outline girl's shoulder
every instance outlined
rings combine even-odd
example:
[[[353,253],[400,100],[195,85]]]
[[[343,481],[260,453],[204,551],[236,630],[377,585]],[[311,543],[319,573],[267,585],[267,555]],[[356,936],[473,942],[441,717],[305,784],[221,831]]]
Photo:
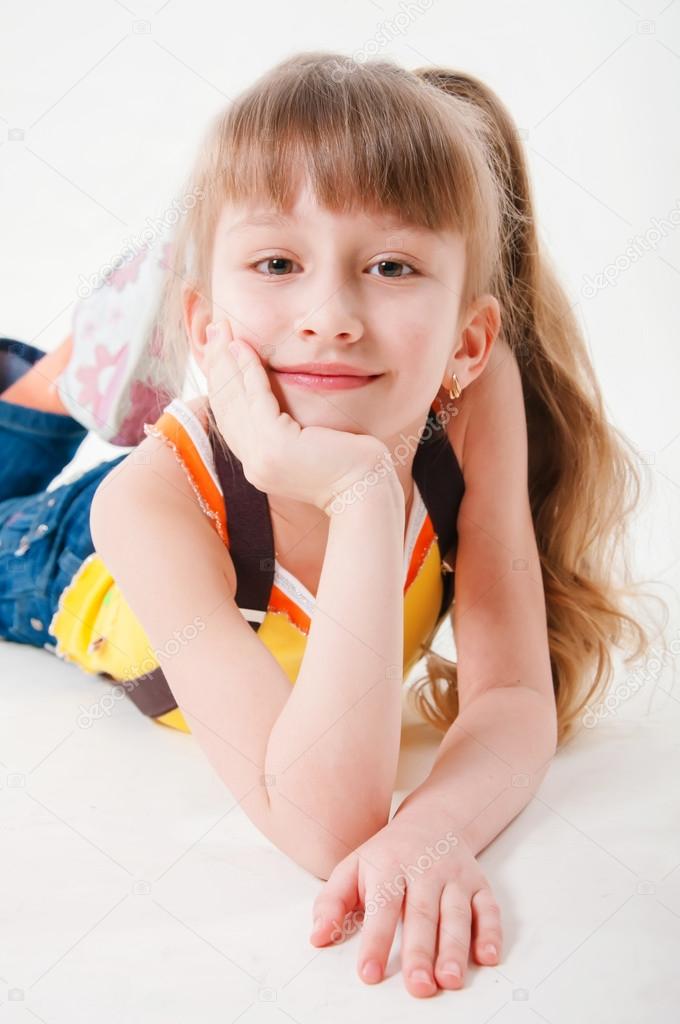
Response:
[[[199,564],[201,537],[207,546],[211,544],[201,524],[208,520],[213,532],[217,534],[225,551],[225,573],[231,588],[235,593],[236,576],[228,552],[228,540],[224,499],[216,475],[207,429],[208,396],[189,400],[175,399],[168,404],[156,422],[144,424],[145,438],[104,478],[93,499],[91,519],[102,523],[102,533],[108,529],[108,523],[121,507],[148,508],[157,529],[167,537],[169,551],[176,545],[178,537],[186,537],[186,531],[191,522],[198,527],[191,543],[195,545]]]
[[[163,463],[162,477],[169,483],[178,484],[177,476],[181,473],[184,490],[188,484],[195,503],[210,520],[215,530],[224,543],[228,544],[224,498],[216,469],[213,451],[208,431],[208,418],[209,406],[207,396],[199,396],[190,400],[175,398],[166,407],[156,422],[144,426],[146,438],[138,448],[139,453],[148,444],[153,453],[153,458]]]

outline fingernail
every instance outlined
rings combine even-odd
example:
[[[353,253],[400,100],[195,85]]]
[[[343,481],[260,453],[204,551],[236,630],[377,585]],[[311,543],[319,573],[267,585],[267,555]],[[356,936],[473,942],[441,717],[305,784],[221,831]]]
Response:
[[[322,927],[324,923],[324,919],[321,917],[316,917],[313,923],[312,933],[319,931]]]
[[[432,978],[426,970],[421,968],[413,971],[410,976],[413,981],[428,984],[432,984]]]
[[[382,970],[378,961],[374,960],[368,960],[362,969],[362,977],[369,982],[376,982],[380,980],[382,976]]]
[[[213,340],[217,333],[217,328],[216,324],[212,323],[207,326],[206,331],[206,336],[208,341]]]
[[[458,979],[460,979],[462,975],[460,965],[456,962],[448,962],[441,968],[441,975],[449,975]]]
[[[485,946],[484,951],[485,955],[493,957],[497,957],[497,950],[494,944],[489,944]]]

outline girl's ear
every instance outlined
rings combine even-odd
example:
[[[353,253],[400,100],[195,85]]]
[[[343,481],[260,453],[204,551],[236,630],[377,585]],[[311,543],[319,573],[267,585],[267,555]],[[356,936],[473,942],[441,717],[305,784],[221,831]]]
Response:
[[[474,382],[481,374],[491,357],[495,341],[499,333],[501,322],[500,306],[496,297],[486,292],[477,298],[471,305],[466,323],[461,332],[458,347],[453,354],[453,362],[448,372],[456,372],[460,382],[464,387]]]
[[[185,285],[182,290],[182,304],[184,324],[192,355],[199,367],[203,369],[203,359],[206,342],[206,328],[212,321],[210,301],[189,285]]]

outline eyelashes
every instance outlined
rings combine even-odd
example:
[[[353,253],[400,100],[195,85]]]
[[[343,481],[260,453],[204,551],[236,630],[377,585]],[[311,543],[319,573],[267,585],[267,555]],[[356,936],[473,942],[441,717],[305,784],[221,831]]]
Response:
[[[391,259],[383,259],[371,265],[370,269],[372,270],[376,267],[380,267],[384,265],[407,268],[410,272],[406,274],[401,274],[394,276],[384,276],[380,274],[370,275],[380,277],[385,280],[399,280],[418,275],[419,271],[412,265],[403,260]],[[290,258],[278,255],[274,255],[263,257],[247,265],[249,269],[255,270],[263,263],[283,262],[291,264],[295,262]],[[292,275],[289,274],[277,274],[263,273],[256,271],[263,277],[273,279]]]

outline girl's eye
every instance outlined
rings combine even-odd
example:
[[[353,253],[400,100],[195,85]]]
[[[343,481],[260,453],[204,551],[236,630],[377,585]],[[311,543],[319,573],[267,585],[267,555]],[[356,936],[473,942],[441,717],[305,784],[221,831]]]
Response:
[[[382,260],[372,266],[371,271],[376,267],[383,267],[389,270],[396,267],[409,268],[410,273],[405,275],[401,274],[396,275],[390,272],[387,275],[388,278],[400,278],[406,276],[411,276],[417,272],[412,266],[402,261],[387,259],[389,260]]]
[[[270,264],[275,264],[290,263],[294,262],[285,257],[277,256],[272,257],[266,257],[250,265],[255,270],[261,263]],[[273,274],[266,273],[262,276],[286,276],[285,274],[281,274],[277,272],[271,273]]]
[[[394,260],[381,260],[370,268],[371,272],[375,267],[380,267],[385,268],[387,272],[385,276],[389,279],[398,279],[404,277],[412,276],[418,272],[409,264],[402,261]],[[288,258],[280,256],[275,256],[271,257],[266,257],[250,265],[254,270],[262,264],[272,265],[276,265],[271,273],[267,271],[262,275],[267,277],[284,276],[288,276],[282,264],[291,264],[294,262]],[[394,268],[400,268],[408,268],[409,273],[406,274],[393,272]],[[280,269],[284,272],[279,273]]]

